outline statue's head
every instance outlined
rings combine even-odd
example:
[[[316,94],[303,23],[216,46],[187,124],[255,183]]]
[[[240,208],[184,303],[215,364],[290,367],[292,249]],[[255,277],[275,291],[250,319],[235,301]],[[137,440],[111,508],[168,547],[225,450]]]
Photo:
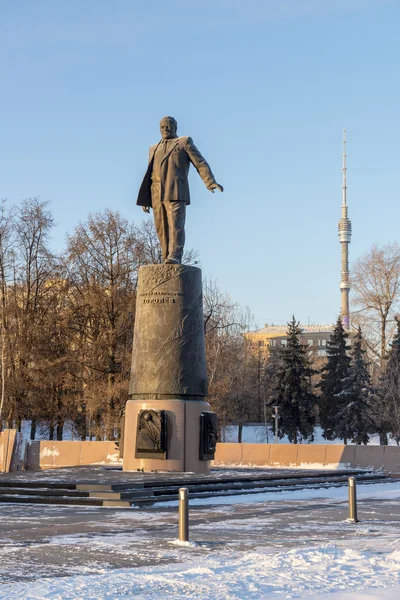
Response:
[[[176,137],[177,129],[177,122],[174,118],[170,116],[166,116],[161,119],[160,124],[160,131],[163,139],[170,139]]]

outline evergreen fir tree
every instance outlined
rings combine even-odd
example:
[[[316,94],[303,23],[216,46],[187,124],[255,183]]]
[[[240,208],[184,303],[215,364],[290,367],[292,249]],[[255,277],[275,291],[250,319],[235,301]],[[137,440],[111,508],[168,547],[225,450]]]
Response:
[[[303,440],[313,441],[315,418],[314,407],[316,400],[311,390],[310,378],[313,372],[310,366],[307,354],[307,347],[300,343],[299,338],[301,331],[293,315],[292,321],[288,323],[287,340],[287,346],[280,352],[281,363],[276,375],[277,385],[273,403],[279,407],[279,437],[287,436],[290,442],[297,443]]]
[[[377,396],[377,401],[373,411],[374,415],[375,429],[380,435],[381,444],[388,444],[388,434],[389,432],[399,445],[400,439],[400,319],[396,318],[397,330],[391,343],[385,372],[380,380]]]
[[[396,360],[400,358],[400,319],[398,316],[396,319],[396,323],[397,329],[392,341],[390,345],[389,361],[389,365],[391,360],[394,361],[398,361]]]
[[[337,424],[335,430],[337,437],[344,439],[350,439],[352,443],[359,444],[367,444],[371,430],[370,411],[370,405],[372,394],[371,381],[365,356],[366,351],[363,348],[363,341],[361,329],[359,328],[353,340],[350,355],[351,362],[349,379],[345,381],[345,395],[338,394],[344,399],[339,406]]]
[[[323,432],[323,437],[328,440],[332,440],[339,437],[337,430],[340,423],[340,419],[339,415],[346,405],[351,395],[350,370],[350,357],[348,356],[346,347],[348,334],[344,329],[341,321],[339,317],[332,335],[327,343],[327,362],[321,371],[321,379],[319,385],[321,391],[320,402],[320,421]]]

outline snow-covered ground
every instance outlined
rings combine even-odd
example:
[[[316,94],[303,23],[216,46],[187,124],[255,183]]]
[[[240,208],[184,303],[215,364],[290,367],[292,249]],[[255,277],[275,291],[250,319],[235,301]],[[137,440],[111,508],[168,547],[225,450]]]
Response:
[[[103,566],[94,567],[85,574],[71,577],[56,578],[39,581],[34,584],[5,584],[0,591],[1,598],[22,598],[29,599],[53,598],[72,599],[175,598],[220,599],[319,598],[335,600],[354,599],[360,600],[365,598],[399,600],[400,585],[392,584],[399,581],[400,551],[395,551],[379,557],[355,550],[338,549],[331,547],[291,550],[285,553],[279,552],[273,555],[260,551],[249,552],[245,556],[236,554],[195,557],[191,558],[192,548],[179,548],[179,562],[161,566],[136,569],[118,569],[110,572]],[[327,590],[333,594],[313,594],[319,590]],[[363,586],[368,586],[368,592],[359,589]],[[172,560],[177,559],[171,550]],[[391,589],[382,588],[393,585]]]
[[[176,544],[177,518],[176,506],[161,505],[151,509],[112,510],[85,508],[2,505],[0,513],[0,599],[66,599],[185,598],[231,600],[264,598],[326,600],[398,600],[400,593],[400,482],[358,486],[360,524],[347,523],[346,487],[219,498],[191,502],[190,544]]]
[[[269,429],[267,430],[264,424],[253,424],[249,425],[244,425],[242,432],[242,443],[274,443],[275,441],[274,433]],[[235,425],[225,427],[222,433],[222,442],[237,442],[238,438],[238,427]],[[323,438],[321,427],[315,427],[314,434],[314,439],[313,443],[318,444],[341,444],[344,442],[338,439],[332,441],[328,441]],[[379,435],[372,435],[367,445],[379,445]],[[285,435],[282,439],[278,439],[278,443],[283,444],[290,443]],[[389,445],[397,445],[394,439],[389,439]]]
[[[273,431],[269,428],[268,433],[264,424],[251,424],[243,426],[242,435],[242,443],[274,443],[275,440]],[[226,442],[237,442],[238,438],[238,427],[234,425],[224,427],[221,441]],[[64,425],[63,434],[63,440],[68,441],[80,439],[74,429],[73,424],[68,422]],[[320,427],[316,427],[314,433],[314,444],[343,444],[342,440],[327,441],[322,436],[322,431]],[[47,425],[39,424],[36,431],[35,440],[48,440],[49,433]],[[30,439],[30,421],[22,421],[22,432],[25,439]],[[379,445],[379,435],[370,436],[369,445]],[[282,439],[278,439],[278,443],[285,444],[289,443],[287,437],[283,437]],[[396,445],[395,440],[389,439],[389,445]]]

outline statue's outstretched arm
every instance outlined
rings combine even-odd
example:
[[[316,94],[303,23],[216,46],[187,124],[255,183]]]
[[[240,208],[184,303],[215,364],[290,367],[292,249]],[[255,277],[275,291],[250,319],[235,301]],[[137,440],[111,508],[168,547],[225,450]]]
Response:
[[[188,136],[185,148],[191,162],[194,166],[207,187],[212,193],[215,189],[219,189],[222,193],[223,187],[216,182],[213,174],[210,167],[207,162],[194,144],[192,138]]]

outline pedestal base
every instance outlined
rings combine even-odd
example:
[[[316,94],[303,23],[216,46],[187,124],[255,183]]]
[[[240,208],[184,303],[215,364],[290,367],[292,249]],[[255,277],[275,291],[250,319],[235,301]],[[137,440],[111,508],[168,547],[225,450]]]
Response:
[[[203,411],[210,411],[210,406],[207,402],[201,401],[171,400],[137,400],[128,400],[126,405],[123,465],[123,471],[132,471],[142,469],[146,471],[166,471],[191,472],[205,474],[209,474],[209,461],[204,461],[199,459],[200,447],[200,416]],[[153,458],[135,458],[137,429],[137,421],[140,410],[165,410],[168,423],[167,428],[167,459]]]

